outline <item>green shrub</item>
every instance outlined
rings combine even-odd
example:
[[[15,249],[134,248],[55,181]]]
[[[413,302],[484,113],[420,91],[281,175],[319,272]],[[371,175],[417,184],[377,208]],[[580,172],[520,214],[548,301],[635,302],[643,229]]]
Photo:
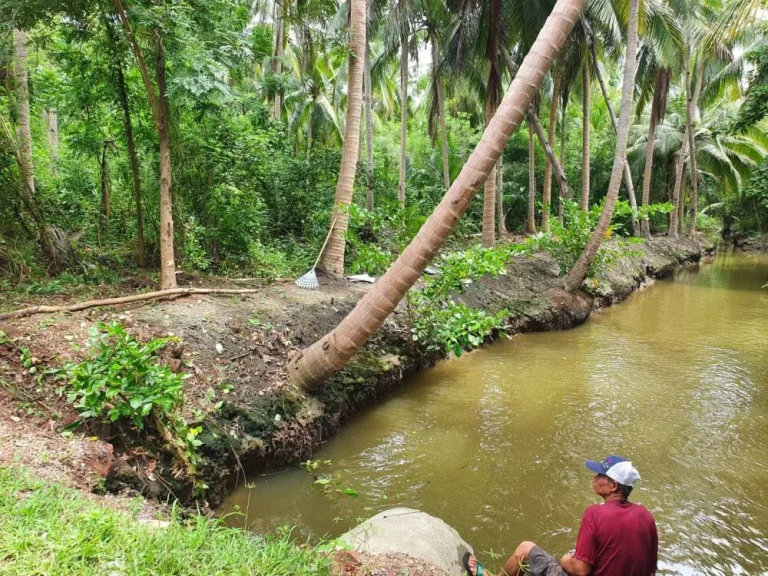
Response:
[[[91,331],[88,357],[80,363],[66,365],[61,374],[67,381],[67,400],[77,408],[82,418],[104,419],[113,422],[128,421],[141,431],[148,425],[166,439],[166,430],[172,435],[172,448],[193,473],[197,460],[196,449],[200,444],[196,437],[201,428],[190,428],[179,414],[183,404],[183,377],[158,363],[157,352],[174,338],[153,339],[142,344],[126,332],[120,323],[112,322],[108,324],[101,323]]]

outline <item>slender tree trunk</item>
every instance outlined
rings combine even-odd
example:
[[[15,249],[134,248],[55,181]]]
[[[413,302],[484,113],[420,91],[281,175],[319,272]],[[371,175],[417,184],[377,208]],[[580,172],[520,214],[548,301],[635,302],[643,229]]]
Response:
[[[57,172],[59,140],[58,115],[57,109],[53,108],[48,110],[47,115],[48,143],[49,145],[50,157],[54,172],[55,174]]]
[[[496,165],[496,206],[497,232],[499,239],[503,239],[507,235],[503,198],[503,154],[501,155]]]
[[[698,174],[696,154],[695,136],[696,122],[696,111],[703,80],[703,58],[697,68],[697,81],[695,90],[693,95],[690,94],[690,82],[687,86],[687,117],[689,140],[689,161],[691,186],[690,199],[690,219],[688,227],[688,234],[695,237],[696,231],[696,222],[698,211]]]
[[[408,45],[409,43],[407,34],[403,34],[401,38],[401,122],[400,145],[400,159],[399,174],[398,197],[399,204],[401,208],[405,208],[406,178],[406,164],[407,158],[406,154],[407,134],[408,106]]]
[[[568,197],[569,193],[568,187],[564,172],[554,152],[553,148],[550,144],[533,107],[530,108],[528,118],[535,132],[540,144],[545,151],[548,159],[554,168],[554,172],[557,178],[561,194],[561,196]]]
[[[170,289],[176,287],[173,220],[172,209],[172,193],[170,141],[170,115],[167,97],[165,59],[162,37],[159,32],[154,32],[155,57],[155,76],[157,84],[157,95],[144,59],[143,53],[133,33],[132,28],[120,0],[113,0],[114,4],[134,52],[146,91],[159,141],[160,163],[160,228],[159,232],[161,267],[161,289]]]
[[[648,207],[650,200],[650,189],[652,181],[652,174],[655,146],[655,134],[657,126],[663,119],[665,113],[670,75],[670,70],[666,68],[660,68],[657,73],[655,80],[654,93],[650,118],[643,180],[642,203],[643,208]],[[641,235],[649,238],[651,237],[648,217],[646,215],[641,222]]]
[[[276,75],[282,74],[282,59],[284,51],[284,40],[286,8],[286,2],[289,0],[275,0],[273,11],[274,39],[274,44],[272,66],[272,72]],[[274,96],[274,100],[273,117],[278,120],[281,118],[282,102],[282,92],[278,89]]]
[[[114,32],[109,22],[105,22],[109,45],[113,49],[115,74],[117,82],[117,91],[121,108],[123,112],[123,123],[128,149],[134,199],[136,210],[137,238],[138,266],[143,269],[146,265],[145,244],[139,163],[134,138],[127,88],[123,71],[123,65]]]
[[[590,145],[591,115],[590,92],[591,84],[590,61],[589,53],[585,51],[582,72],[583,94],[582,157],[582,184],[580,202],[580,209],[586,212],[589,208],[590,190]]]
[[[616,140],[616,148],[612,171],[604,206],[597,225],[591,236],[587,245],[574,266],[567,275],[564,281],[564,285],[567,290],[572,291],[579,288],[588,274],[589,267],[600,248],[611,223],[614,208],[618,198],[626,152],[637,65],[638,23],[639,0],[629,0],[629,16],[627,30],[627,44],[622,89],[622,96],[619,125]]]
[[[643,209],[649,205],[650,197],[650,191],[652,176],[653,161],[655,144],[655,134],[657,119],[656,120],[655,110],[652,110],[649,124],[649,128],[647,138],[647,145],[643,180],[642,203]],[[641,222],[641,235],[647,238],[651,238],[650,230],[649,219],[646,215]]]
[[[107,158],[108,149],[110,142],[104,140],[101,159],[99,164],[100,168],[101,200],[101,214],[99,230],[100,231],[99,240],[101,240],[101,231],[103,231],[104,237],[108,237],[109,231],[109,226],[111,214],[111,193],[109,181],[109,170]]]
[[[494,117],[462,171],[433,213],[409,245],[385,274],[371,288],[338,327],[305,350],[291,358],[287,368],[291,382],[308,390],[315,388],[343,366],[379,327],[396,307],[407,291],[421,276],[423,271],[454,229],[477,191],[487,178],[511,135],[523,119],[525,112],[538,91],[548,70],[579,18],[587,0],[558,0],[548,19]]]
[[[567,107],[568,99],[567,90],[563,90],[561,106],[561,147],[560,151],[561,161],[561,165],[564,176],[566,169],[566,155],[567,133]],[[558,217],[562,225],[564,221],[564,203],[569,197],[567,190],[561,188],[560,192],[558,210]]]
[[[366,204],[369,211],[374,211],[373,174],[373,115],[370,54],[370,45],[368,35],[366,33],[366,41],[364,70],[366,134]]]
[[[30,119],[30,109],[27,60],[27,51],[28,37],[23,30],[13,29],[13,41],[15,61],[14,66],[14,75],[16,86],[17,110],[19,123],[18,138],[20,144],[19,149],[22,163],[21,168],[21,173],[27,189],[33,198],[36,194],[34,176]]]
[[[350,48],[347,109],[345,131],[340,170],[336,188],[332,224],[332,232],[327,246],[322,255],[321,266],[332,277],[342,277],[344,272],[345,239],[348,227],[349,214],[348,209],[351,204],[357,163],[358,141],[360,126],[366,38],[366,0],[351,0],[350,31]]]
[[[495,208],[496,206],[496,186],[495,162],[484,184],[482,238],[483,246],[488,247],[494,247],[496,240],[495,230],[496,224]],[[486,115],[487,125],[489,125],[495,113],[495,99],[493,94],[489,91],[486,101]]]
[[[536,234],[535,205],[536,191],[535,168],[535,156],[534,129],[530,114],[528,117],[528,123],[529,161],[529,185],[527,209],[526,228],[526,233],[531,234]]]
[[[444,92],[439,70],[439,48],[437,35],[434,30],[430,30],[430,41],[432,49],[432,73],[436,88],[438,121],[440,130],[443,168],[443,172],[444,186],[447,191],[450,187],[450,176],[449,153],[445,113],[444,96]]]
[[[679,220],[681,219],[680,204],[680,199],[682,188],[685,160],[686,155],[688,151],[688,141],[689,135],[688,126],[686,125],[684,132],[680,153],[677,164],[676,174],[672,200],[673,208],[669,218],[668,236],[676,238],[678,237]],[[684,52],[684,60],[683,65],[685,72],[685,85],[690,85],[690,48],[686,45]]]
[[[559,97],[561,87],[562,75],[562,56],[555,67],[555,73],[553,91],[551,100],[548,131],[548,142],[550,149],[554,149]],[[545,167],[543,189],[543,204],[541,218],[541,227],[542,231],[549,231],[549,222],[551,207],[551,194],[552,186],[553,164],[548,154]]]
[[[591,43],[591,52],[597,77],[612,124],[615,134],[618,130],[616,117],[597,59],[595,44],[593,39]],[[625,158],[623,171],[624,181],[630,205],[633,211],[637,212],[637,204],[635,191],[628,159]],[[633,215],[631,223],[634,236],[639,236],[639,230],[637,218]]]
[[[163,41],[159,32],[155,32],[155,49],[156,53],[155,72],[159,95],[158,100],[159,120],[160,178],[160,246],[161,268],[161,290],[177,288],[175,269],[174,238],[174,228],[172,206],[172,179],[170,133],[170,110],[167,96],[165,55]]]

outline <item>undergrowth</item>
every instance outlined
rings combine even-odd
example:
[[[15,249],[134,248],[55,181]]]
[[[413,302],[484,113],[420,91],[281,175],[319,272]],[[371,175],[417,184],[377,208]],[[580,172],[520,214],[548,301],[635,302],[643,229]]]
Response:
[[[141,523],[129,513],[112,510],[85,498],[74,490],[57,484],[47,485],[30,477],[27,472],[18,468],[0,467],[0,573],[9,576],[43,575],[72,576],[95,575],[145,576],[250,575],[327,575],[331,573],[329,557],[325,552],[331,545],[317,546],[297,543],[288,530],[279,531],[276,535],[260,537],[246,531],[227,527],[219,520],[196,515],[184,521],[174,512],[167,528],[154,528]]]

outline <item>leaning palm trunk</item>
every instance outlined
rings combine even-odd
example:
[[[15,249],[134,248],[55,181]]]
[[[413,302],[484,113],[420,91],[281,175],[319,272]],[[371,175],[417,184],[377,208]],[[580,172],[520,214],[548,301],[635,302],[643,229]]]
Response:
[[[615,134],[618,129],[616,116],[608,94],[604,79],[598,63],[594,41],[591,44],[591,52],[595,67],[596,74],[612,124]],[[633,213],[637,213],[637,202],[630,168],[628,160],[626,157],[623,170],[624,182],[628,197]],[[639,233],[637,218],[633,215],[631,222],[633,233],[636,237]]]
[[[343,277],[344,267],[345,239],[348,227],[349,209],[352,199],[357,162],[361,112],[363,73],[366,36],[366,7],[365,0],[352,0],[351,7],[350,59],[349,63],[348,96],[345,131],[340,170],[335,193],[334,208],[331,225],[333,232],[321,260],[321,265],[328,274],[334,277]]]
[[[548,131],[548,144],[551,149],[554,149],[555,143],[555,134],[557,122],[559,95],[561,85],[563,61],[561,56],[555,68],[555,73],[554,84],[551,101]],[[542,231],[549,231],[549,220],[551,209],[551,198],[553,167],[552,161],[548,154],[544,175],[542,202],[541,225]]]
[[[532,106],[528,115],[529,126],[533,127],[540,144],[545,150],[547,157],[554,167],[554,171],[558,181],[561,197],[569,197],[569,192],[567,182],[560,163],[554,153],[553,149],[550,145],[538,118]],[[529,159],[531,154],[529,149]]]
[[[487,178],[514,130],[518,127],[555,57],[564,44],[585,5],[586,0],[558,0],[556,5],[496,113],[460,174],[433,213],[401,255],[337,328],[291,359],[288,366],[288,374],[291,382],[306,389],[315,388],[343,366],[381,325],[416,281],[456,226],[477,191]]]
[[[529,184],[527,210],[526,225],[526,233],[533,234],[537,233],[535,219],[535,203],[536,191],[535,168],[535,155],[534,132],[533,123],[529,114],[528,119],[528,123],[529,163]]]
[[[398,198],[400,208],[405,208],[406,166],[407,120],[408,120],[408,37],[405,33],[401,39],[401,123],[400,146],[400,158],[399,175]]]
[[[639,0],[630,0],[629,20],[627,30],[627,45],[623,79],[622,96],[619,125],[617,133],[616,149],[612,171],[604,206],[598,223],[587,245],[574,266],[567,275],[564,281],[565,288],[570,291],[578,289],[586,277],[590,266],[602,244],[611,222],[620,187],[626,153],[637,63],[636,59],[638,40],[637,30],[638,24],[638,8]]]
[[[582,72],[583,95],[582,100],[583,104],[582,147],[582,184],[580,202],[580,209],[586,212],[589,208],[590,188],[590,136],[591,126],[590,81],[591,76],[590,71],[589,53],[585,53],[584,58]]]
[[[698,174],[696,154],[695,136],[696,118],[695,111],[698,105],[699,95],[702,87],[703,75],[703,59],[699,64],[697,72],[698,75],[696,87],[692,96],[690,93],[690,83],[687,87],[687,115],[689,142],[689,163],[691,183],[690,200],[690,220],[688,226],[688,234],[694,236],[696,232],[696,220],[698,212]]]

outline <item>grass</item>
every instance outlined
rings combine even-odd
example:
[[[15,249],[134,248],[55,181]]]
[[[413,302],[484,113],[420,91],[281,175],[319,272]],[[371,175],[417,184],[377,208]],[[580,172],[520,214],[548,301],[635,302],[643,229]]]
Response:
[[[258,575],[262,576],[330,574],[330,560],[319,548],[297,545],[288,531],[261,538],[247,531],[224,527],[220,521],[199,516],[183,521],[174,516],[167,528],[154,528],[140,523],[129,513],[112,510],[86,498],[75,490],[56,484],[48,485],[32,478],[25,470],[14,467],[0,467],[0,573],[7,576],[24,575],[93,575],[116,576],[143,575]]]

